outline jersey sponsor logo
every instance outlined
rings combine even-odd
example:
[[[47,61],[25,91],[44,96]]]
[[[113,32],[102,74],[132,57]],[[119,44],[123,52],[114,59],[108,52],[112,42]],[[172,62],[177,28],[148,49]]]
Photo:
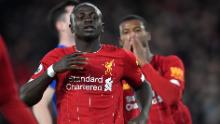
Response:
[[[71,90],[78,90],[93,91],[102,91],[102,89],[103,89],[101,85],[91,85],[81,84],[77,84],[67,83],[66,86],[66,90],[70,91]]]
[[[128,111],[130,111],[134,109],[138,109],[138,104],[136,102],[135,96],[133,95],[131,96],[127,96],[125,97],[126,101],[125,109]]]
[[[170,68],[171,76],[171,77],[175,77],[173,78],[183,81],[184,79],[184,74],[182,69],[178,67],[172,67]]]
[[[43,65],[41,63],[37,69],[34,74],[36,74],[40,73],[43,69]]]
[[[156,95],[155,91],[152,90],[152,96],[153,94],[152,101],[153,106],[155,104],[162,103],[163,101],[164,100],[160,97],[162,96]]]
[[[136,103],[127,103],[129,104],[125,104],[127,105],[125,106],[127,111],[132,111],[130,110],[138,109],[138,104]]]
[[[68,79],[69,79],[69,82],[92,82],[103,83],[103,77],[98,77],[88,76],[84,77],[76,76],[71,75]]]
[[[76,90],[93,91],[103,91],[107,92],[108,91],[112,91],[112,85],[113,81],[111,77],[104,80],[104,78],[102,77],[84,76],[86,77],[84,77],[71,75],[68,79],[68,83],[66,85],[66,90]]]
[[[113,60],[105,62],[104,66],[106,70],[105,71],[105,75],[112,75],[112,66],[114,66],[114,58]]]
[[[113,80],[110,78],[112,77],[108,78],[105,80],[105,87],[104,91],[112,91],[112,86]]]

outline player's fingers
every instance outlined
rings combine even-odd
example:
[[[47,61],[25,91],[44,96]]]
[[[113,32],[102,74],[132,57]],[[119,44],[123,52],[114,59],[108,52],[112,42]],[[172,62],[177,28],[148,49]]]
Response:
[[[84,68],[80,66],[75,65],[71,65],[70,68],[70,70],[83,70]]]
[[[83,57],[80,56],[76,57],[71,57],[70,56],[69,61],[87,61],[89,59],[87,57]]]
[[[128,41],[124,41],[123,48],[127,50],[130,50],[131,49],[131,45],[129,39]]]
[[[72,54],[70,54],[70,57],[75,57],[80,56],[86,53],[80,52],[75,52]]]
[[[70,60],[69,65],[83,65],[88,64],[88,62],[82,61],[71,61]]]

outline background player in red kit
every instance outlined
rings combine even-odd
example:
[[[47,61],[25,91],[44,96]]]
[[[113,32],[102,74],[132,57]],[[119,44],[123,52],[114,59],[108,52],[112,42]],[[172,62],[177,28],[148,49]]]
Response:
[[[190,114],[187,108],[182,101],[182,96],[184,88],[184,67],[182,61],[178,57],[173,55],[167,56],[157,55],[153,55],[150,50],[149,45],[149,41],[151,40],[151,36],[147,22],[141,17],[134,15],[130,15],[121,20],[120,27],[120,36],[122,45],[125,49],[130,50],[135,54],[139,61],[140,66],[147,79],[150,83],[152,87],[153,91],[152,107],[151,107],[149,119],[148,124],[192,124]]]
[[[16,88],[16,84],[15,79],[13,75],[12,70],[5,45],[4,45],[2,37],[0,35],[0,115],[1,113],[9,124],[36,124],[36,122],[30,111],[22,102],[19,98],[18,95]]]
[[[86,124],[124,124],[123,109],[123,94],[121,81],[124,80],[131,82],[130,85],[137,90],[137,95],[139,96],[142,107],[141,115],[129,122],[132,124],[142,124],[146,123],[151,102],[151,91],[149,86],[143,78],[141,79],[141,71],[136,63],[135,56],[129,52],[111,45],[100,45],[100,36],[103,29],[102,15],[100,10],[95,6],[89,3],[82,3],[75,7],[71,16],[71,29],[75,34],[75,38],[76,46],[65,48],[57,48],[49,52],[41,61],[38,71],[32,76],[31,80],[22,87],[21,92],[21,96],[28,105],[32,105],[38,102],[52,79],[58,80],[56,90],[58,117],[58,124],[79,124],[77,123]]]

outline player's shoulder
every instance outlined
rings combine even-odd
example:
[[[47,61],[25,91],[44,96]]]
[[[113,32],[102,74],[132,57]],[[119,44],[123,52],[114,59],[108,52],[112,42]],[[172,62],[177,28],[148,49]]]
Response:
[[[74,51],[73,47],[68,47],[64,48],[55,48],[51,50],[45,55],[43,59],[50,58],[58,58],[70,53]]]
[[[162,56],[164,55],[156,55],[156,57],[162,61],[166,62],[170,62],[177,61],[182,62],[182,61],[178,56],[174,55]]]
[[[165,67],[173,65],[172,66],[174,65],[177,66],[177,65],[183,67],[184,67],[184,65],[182,61],[178,56],[174,55],[162,56],[164,55],[155,55],[154,60],[154,62],[159,64],[160,65],[167,66]]]

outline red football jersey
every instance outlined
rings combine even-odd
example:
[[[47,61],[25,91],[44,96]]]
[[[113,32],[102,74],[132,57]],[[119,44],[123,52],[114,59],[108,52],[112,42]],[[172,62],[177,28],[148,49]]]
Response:
[[[137,101],[135,97],[134,90],[132,88],[127,82],[124,81],[122,82],[123,86],[123,95],[124,99],[123,97],[124,101],[124,116],[125,124],[127,124],[129,120],[134,119],[136,117],[140,114],[140,110],[138,106]]]
[[[192,124],[192,120],[190,112],[186,105],[183,105],[185,104],[181,101],[179,101],[176,107],[172,107],[173,116],[175,123],[176,124]]]
[[[12,70],[5,45],[4,46],[3,40],[0,35],[0,80],[1,78],[0,85],[0,113],[4,114],[3,115],[10,124],[36,124],[36,122],[30,111],[25,106],[21,101],[18,96],[18,94],[16,88],[16,83],[13,75]]]
[[[182,96],[184,88],[184,67],[182,61],[176,56],[165,56],[155,55],[152,59],[151,63],[149,64],[145,64],[142,68],[142,70],[146,78],[150,83],[152,87],[153,91],[153,95],[152,106],[150,112],[150,118],[148,122],[148,124],[175,124],[174,117],[173,119],[174,113],[173,113],[178,103],[178,102],[182,100]],[[183,117],[178,117],[181,118],[185,118]]]
[[[92,53],[87,53],[82,56],[88,57],[88,64],[83,66],[86,68],[82,71],[68,71],[64,73],[60,73],[56,75],[57,84],[56,87],[57,107],[58,113],[58,124],[103,124],[124,124],[123,109],[123,98],[122,85],[120,82],[123,80],[130,82],[133,87],[139,87],[141,84],[141,71],[136,63],[136,59],[133,54],[120,48],[114,46],[108,45],[103,45],[98,52]],[[48,53],[42,60],[38,70],[32,77],[32,80],[36,78],[44,72],[49,66],[58,61],[64,56],[73,53],[77,51],[73,46],[68,48],[57,48]]]

